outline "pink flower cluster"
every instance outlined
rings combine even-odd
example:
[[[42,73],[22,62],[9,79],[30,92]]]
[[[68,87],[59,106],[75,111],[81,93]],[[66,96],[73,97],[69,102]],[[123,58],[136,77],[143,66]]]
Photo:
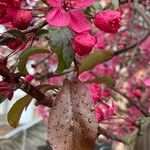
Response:
[[[11,24],[11,26],[15,28],[21,29],[22,30],[27,29],[30,24],[30,23],[32,19],[32,13],[29,11],[25,10],[21,10],[20,3],[22,2],[19,0],[0,0],[0,24],[12,23]]]
[[[114,104],[113,102],[112,105],[112,106],[107,105],[109,104],[103,103],[102,102],[101,106],[96,106],[96,111],[98,122],[100,122],[106,119],[110,119],[112,116],[116,114],[117,109],[115,105]]]
[[[104,48],[100,41],[98,40],[98,45],[96,40],[96,36],[91,35],[90,31],[92,28],[92,23],[88,21],[88,20],[83,12],[83,9],[85,9],[90,6],[96,1],[94,0],[48,0],[48,3],[52,8],[47,15],[47,21],[51,26],[60,27],[68,27],[74,31],[77,35],[74,36],[73,42],[73,46],[74,52],[81,56],[85,55],[90,53],[94,47],[97,44],[97,49],[98,48]],[[97,28],[106,32],[111,33],[116,33],[120,27],[121,25],[121,13],[118,11],[110,10],[106,10],[95,15],[94,19],[94,23]]]

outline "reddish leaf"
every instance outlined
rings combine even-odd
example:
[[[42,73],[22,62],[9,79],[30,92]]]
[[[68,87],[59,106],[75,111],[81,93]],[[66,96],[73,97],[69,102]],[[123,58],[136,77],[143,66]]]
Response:
[[[56,98],[56,100],[54,104],[54,106],[50,114],[49,119],[48,125],[49,127],[48,135],[49,141],[52,146],[53,150],[92,150],[94,149],[95,141],[97,137],[97,127],[98,125],[92,101],[88,91],[84,84],[78,81],[73,82],[66,80],[63,87],[60,91]]]

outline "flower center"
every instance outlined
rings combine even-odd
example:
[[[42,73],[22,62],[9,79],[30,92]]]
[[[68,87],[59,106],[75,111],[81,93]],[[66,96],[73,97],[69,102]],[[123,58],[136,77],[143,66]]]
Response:
[[[68,11],[75,8],[75,0],[64,0],[62,5],[66,12],[67,11]]]

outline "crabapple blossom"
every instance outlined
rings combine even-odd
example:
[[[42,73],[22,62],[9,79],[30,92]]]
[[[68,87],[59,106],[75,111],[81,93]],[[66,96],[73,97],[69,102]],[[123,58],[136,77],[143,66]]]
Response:
[[[25,76],[25,80],[29,82],[33,80],[34,77],[31,75],[29,74]]]
[[[91,24],[85,16],[82,10],[90,6],[95,0],[75,0],[47,0],[49,5],[53,7],[53,9],[49,11],[49,12],[47,15],[47,21],[49,24],[49,25],[57,27],[69,27],[74,31],[79,33],[90,30],[91,28]]]
[[[142,93],[140,89],[137,89],[133,90],[133,95],[137,97],[137,98],[141,98]]]
[[[15,16],[14,17],[12,22],[13,26],[13,27],[23,30],[27,29],[30,24],[32,20],[32,15],[31,11],[29,11],[19,10]]]
[[[20,8],[20,0],[0,0],[0,24],[4,24],[12,21],[13,17],[15,16],[17,12]]]
[[[76,53],[81,56],[89,54],[92,50],[96,42],[96,38],[89,33],[88,32],[84,32],[86,33],[83,33],[75,35],[74,39],[73,40],[73,48],[75,52]]]
[[[109,33],[114,33],[118,32],[118,30],[121,26],[121,13],[119,11],[111,10],[105,10],[105,11],[98,13],[95,15],[94,22],[95,26],[101,30]]]

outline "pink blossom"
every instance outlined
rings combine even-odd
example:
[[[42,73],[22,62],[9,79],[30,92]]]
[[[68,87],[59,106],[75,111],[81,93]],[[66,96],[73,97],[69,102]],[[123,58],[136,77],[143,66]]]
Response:
[[[101,85],[95,84],[94,83],[90,85],[90,89],[91,95],[93,99],[94,103],[95,103],[100,100],[101,97],[100,86]]]
[[[33,80],[34,77],[31,75],[29,74],[25,76],[25,80],[29,82]]]
[[[31,11],[27,11],[19,10],[14,17],[12,22],[13,26],[13,27],[23,30],[27,29],[30,24],[32,20],[32,15]]]
[[[144,79],[143,84],[144,82],[145,86],[150,87],[150,78],[145,78],[147,79]]]
[[[139,110],[135,107],[133,106],[129,108],[128,111],[131,116],[132,114],[132,120],[133,122],[137,120],[136,119],[142,116],[142,112],[141,114],[140,110]]]
[[[109,98],[111,95],[111,94],[110,90],[106,89],[105,89],[101,91],[101,97],[105,98]]]
[[[142,93],[140,89],[137,89],[133,90],[133,95],[137,97],[137,98],[141,98]]]
[[[106,45],[104,37],[104,33],[100,32],[99,31],[96,35],[97,42],[94,48],[94,49],[98,50],[96,49],[103,49],[107,46]]]
[[[100,122],[106,119],[110,119],[113,115],[115,115],[117,110],[116,107],[112,101],[112,106],[110,106],[107,104],[102,102],[101,105],[102,106],[96,106],[96,113],[98,121],[99,122]]]
[[[51,9],[47,15],[47,21],[49,24],[50,25],[57,27],[64,27],[68,26],[69,27],[74,31],[79,33],[82,32],[87,31],[91,29],[91,25],[90,23],[85,16],[82,10],[90,6],[94,1],[95,0],[48,0],[48,3],[53,7],[52,11]]]
[[[97,27],[103,31],[110,33],[114,33],[118,32],[119,27],[120,29],[121,23],[121,13],[119,11],[111,10],[106,10],[97,14],[96,15],[94,19],[94,23],[96,27]]]
[[[140,51],[141,50],[145,52],[150,52],[150,36],[140,45],[139,49],[140,47]]]
[[[100,122],[104,120],[104,115],[100,107],[98,106],[96,106],[96,115],[98,122]]]
[[[49,83],[55,85],[62,85],[62,77],[54,77],[49,79]]]
[[[104,119],[109,119],[114,115],[115,115],[117,110],[115,105],[113,101],[112,104],[112,106],[109,106],[108,104],[101,102],[101,108],[104,113]]]
[[[47,120],[49,115],[49,108],[42,105],[38,105],[40,106],[37,106],[37,113],[43,117],[43,119]]]
[[[87,32],[80,34],[78,34],[76,35],[73,40],[73,48],[76,53],[81,56],[88,54],[91,52],[96,42],[96,41],[95,37],[91,35]]]
[[[78,79],[82,81],[86,81],[92,79],[92,75],[87,71],[83,72],[83,73],[79,75]]]
[[[0,11],[1,9],[0,14],[0,24],[4,24],[12,21],[13,18],[16,14],[18,12],[16,11],[20,9],[20,0],[0,0]]]

